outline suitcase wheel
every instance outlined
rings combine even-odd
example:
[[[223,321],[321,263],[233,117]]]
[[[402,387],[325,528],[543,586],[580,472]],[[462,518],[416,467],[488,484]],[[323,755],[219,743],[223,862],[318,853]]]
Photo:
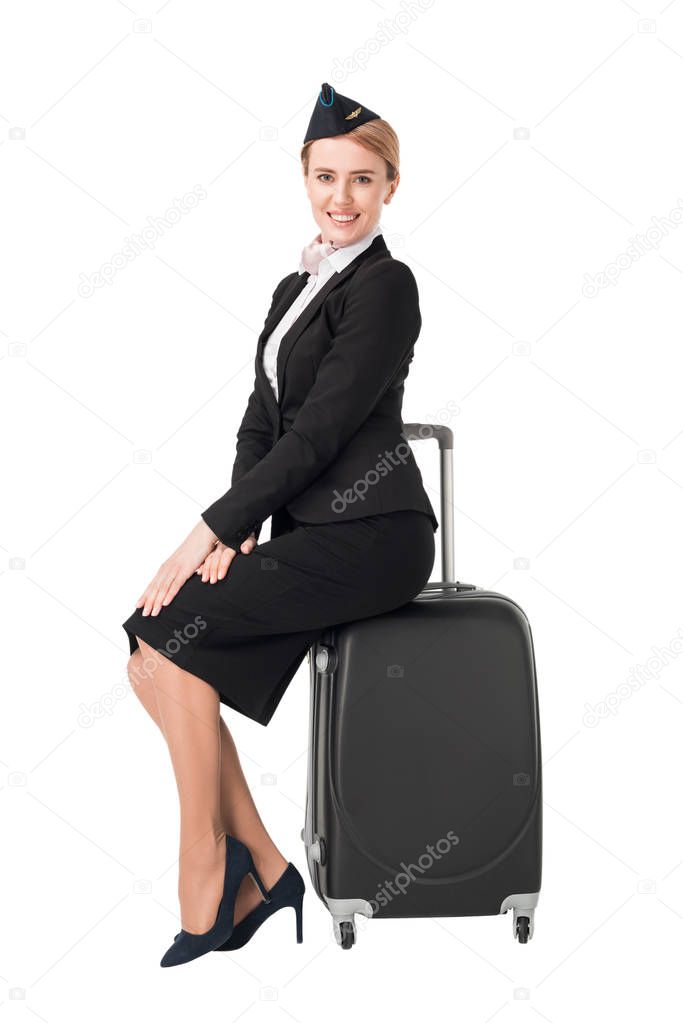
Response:
[[[527,916],[518,916],[516,920],[516,927],[515,934],[520,943],[527,943],[529,936],[529,927],[530,921]]]
[[[355,944],[355,924],[351,921],[342,921],[339,925],[340,936],[338,942],[343,949],[349,949]]]

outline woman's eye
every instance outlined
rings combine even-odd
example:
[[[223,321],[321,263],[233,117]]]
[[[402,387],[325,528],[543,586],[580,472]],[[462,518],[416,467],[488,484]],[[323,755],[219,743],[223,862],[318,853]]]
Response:
[[[366,175],[359,175],[356,180],[364,179],[364,182],[370,182],[370,178]],[[322,173],[318,175],[318,180],[319,180],[333,176],[327,173]]]

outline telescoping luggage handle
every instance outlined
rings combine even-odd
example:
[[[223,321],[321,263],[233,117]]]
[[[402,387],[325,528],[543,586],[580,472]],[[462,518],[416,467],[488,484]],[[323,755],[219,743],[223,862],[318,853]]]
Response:
[[[448,426],[433,424],[410,423],[403,425],[403,432],[408,440],[436,439],[439,445],[440,457],[440,521],[442,582],[430,582],[425,586],[425,591],[442,589],[471,590],[482,589],[475,585],[456,581],[454,565],[454,516],[453,493],[453,432]]]
[[[439,445],[440,459],[440,512],[442,581],[447,582],[454,582],[454,525],[453,502],[453,431],[448,426],[433,424],[410,423],[404,425],[404,434],[408,440],[436,439]]]

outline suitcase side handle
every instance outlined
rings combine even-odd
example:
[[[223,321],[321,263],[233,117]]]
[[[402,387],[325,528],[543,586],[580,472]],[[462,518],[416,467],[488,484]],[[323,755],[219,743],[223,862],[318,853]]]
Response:
[[[453,465],[453,451],[454,435],[452,429],[444,425],[415,423],[409,423],[403,425],[403,432],[407,440],[436,439],[439,445],[440,463],[440,514],[441,536],[441,566],[442,582],[455,582],[454,554]]]

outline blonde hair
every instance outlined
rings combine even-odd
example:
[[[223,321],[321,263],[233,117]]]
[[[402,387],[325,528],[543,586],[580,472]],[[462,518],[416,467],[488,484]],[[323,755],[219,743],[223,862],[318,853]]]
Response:
[[[387,121],[380,118],[376,118],[361,125],[344,134],[360,145],[384,159],[388,180],[393,181],[397,176],[399,169],[399,141],[395,131]],[[301,157],[304,173],[308,177],[310,154],[310,150],[315,140],[311,140],[302,146]]]

